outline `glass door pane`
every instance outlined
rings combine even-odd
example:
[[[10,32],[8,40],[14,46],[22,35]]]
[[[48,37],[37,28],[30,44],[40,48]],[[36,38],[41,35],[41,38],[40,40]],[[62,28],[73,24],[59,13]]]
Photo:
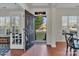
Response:
[[[77,32],[77,16],[69,16],[69,31],[72,32]]]
[[[0,35],[5,35],[5,17],[1,16],[0,19]]]
[[[20,19],[19,16],[16,16],[15,18],[15,22],[16,26],[17,26],[21,25],[18,23],[20,23]]]
[[[68,28],[68,16],[62,16],[62,33],[66,32]]]
[[[4,21],[6,21],[5,25],[6,23],[5,27],[6,25],[6,34],[9,35],[10,35],[10,24],[11,26],[10,21],[10,16],[6,16],[6,20]]]
[[[75,27],[77,24],[77,16],[69,16],[69,27]]]
[[[5,26],[5,17],[1,17],[0,19],[1,25],[0,23],[1,26]]]
[[[66,16],[62,16],[62,25],[63,29],[67,28],[68,24],[68,17]]]
[[[10,16],[6,16],[6,26],[10,27]]]

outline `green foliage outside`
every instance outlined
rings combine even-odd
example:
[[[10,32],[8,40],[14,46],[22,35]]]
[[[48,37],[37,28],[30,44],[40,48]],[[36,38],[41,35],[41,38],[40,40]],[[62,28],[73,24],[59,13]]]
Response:
[[[38,30],[40,26],[43,22],[42,23],[43,19],[43,16],[37,16],[35,22],[35,31],[37,28]],[[36,39],[39,40],[43,40],[45,37],[45,32],[36,32]]]
[[[42,23],[42,16],[37,16],[36,20],[35,21],[35,29],[38,29]]]
[[[45,32],[36,32],[36,39],[39,40],[43,40],[45,37]]]

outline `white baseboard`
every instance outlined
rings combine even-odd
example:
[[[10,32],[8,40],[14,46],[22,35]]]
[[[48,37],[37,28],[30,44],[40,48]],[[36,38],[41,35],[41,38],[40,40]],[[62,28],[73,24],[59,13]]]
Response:
[[[54,48],[56,47],[56,44],[51,44],[51,47]]]
[[[47,43],[47,45],[51,45],[51,47],[56,47],[56,44]],[[67,42],[65,40],[61,39],[62,40],[58,40],[55,42]]]
[[[46,43],[47,45],[51,45],[51,43]]]
[[[52,47],[56,47],[56,44],[47,43],[47,45],[50,45]]]
[[[58,40],[55,42],[67,42],[65,40],[61,39],[62,40]]]

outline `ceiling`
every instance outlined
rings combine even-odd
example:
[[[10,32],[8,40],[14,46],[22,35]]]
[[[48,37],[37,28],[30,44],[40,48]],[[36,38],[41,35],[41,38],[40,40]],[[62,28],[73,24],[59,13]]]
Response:
[[[31,8],[47,8],[51,7],[60,8],[79,8],[79,3],[22,3],[27,5]],[[20,4],[16,3],[0,3],[0,9],[19,9],[17,10],[23,9],[21,5],[20,7]]]
[[[43,8],[41,7],[46,8],[50,7],[50,3],[30,3],[28,4],[30,8]]]
[[[79,3],[32,3],[28,4],[30,6],[28,7],[34,8],[45,7],[43,8],[47,7],[45,8],[49,7],[62,8],[79,8]]]
[[[22,8],[19,4],[15,3],[0,3],[0,9],[21,9]]]
[[[57,3],[55,7],[58,8],[79,8],[79,3]]]

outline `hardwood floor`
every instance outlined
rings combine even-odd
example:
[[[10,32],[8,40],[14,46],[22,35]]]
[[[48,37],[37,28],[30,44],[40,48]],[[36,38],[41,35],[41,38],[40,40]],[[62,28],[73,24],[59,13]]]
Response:
[[[65,54],[66,44],[62,42],[57,42],[56,44],[56,48],[54,48],[48,47],[48,55],[51,56],[65,56],[66,52]]]
[[[62,42],[57,42],[56,44],[56,48],[51,48],[53,47],[48,46],[45,44],[34,44],[33,47],[32,47],[23,54],[22,56],[66,56],[66,43]],[[70,52],[69,52],[67,56],[70,56]],[[77,57],[79,53],[79,52],[77,52]]]
[[[47,56],[48,53],[46,52],[48,51],[47,48],[46,44],[34,44],[33,47],[32,47],[22,55],[25,56]]]

